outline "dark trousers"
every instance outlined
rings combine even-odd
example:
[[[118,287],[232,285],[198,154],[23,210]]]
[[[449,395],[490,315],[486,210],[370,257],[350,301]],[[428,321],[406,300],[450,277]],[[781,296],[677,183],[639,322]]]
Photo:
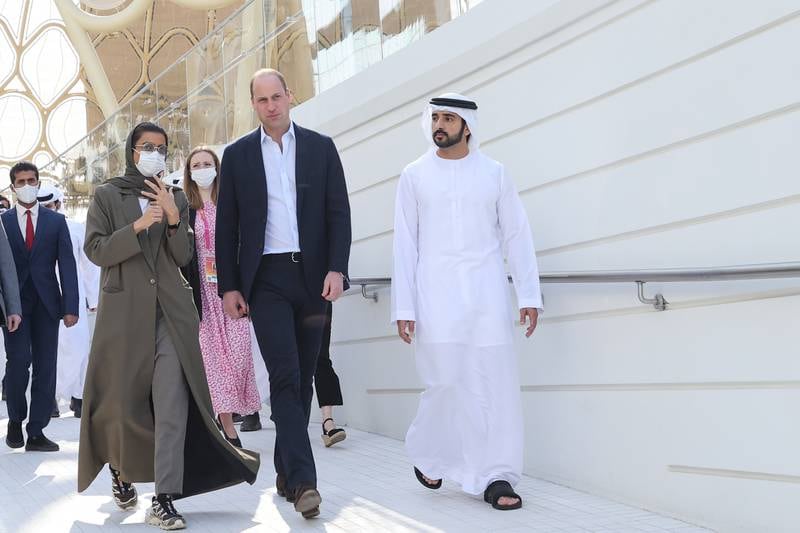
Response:
[[[6,392],[9,421],[22,423],[28,417],[26,428],[28,436],[38,436],[49,423],[55,394],[59,320],[52,317],[47,311],[31,282],[29,280],[21,289],[22,311],[22,322],[18,330],[10,334],[7,329],[3,329],[7,361]],[[30,378],[31,384],[31,403],[29,414],[26,394]],[[32,379],[30,376],[32,365]]]
[[[332,312],[332,306],[328,306],[328,310],[326,318],[314,381],[319,407],[339,405],[343,405],[342,393],[338,377],[334,370],[330,357],[330,347]]]
[[[259,267],[249,302],[250,312],[257,340],[269,374],[272,419],[276,427],[274,461],[276,473],[285,478],[289,491],[301,486],[316,487],[316,469],[307,431],[312,397],[312,386],[328,303],[319,295],[310,293],[304,280],[302,263],[274,262],[269,255],[265,255]]]

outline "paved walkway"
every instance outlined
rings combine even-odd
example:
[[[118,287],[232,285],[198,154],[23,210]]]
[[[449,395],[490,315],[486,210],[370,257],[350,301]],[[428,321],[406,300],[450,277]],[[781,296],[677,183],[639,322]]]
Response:
[[[421,487],[416,480],[399,441],[350,429],[346,441],[330,449],[324,449],[314,424],[311,433],[319,474],[319,488],[323,497],[322,512],[318,519],[305,521],[276,493],[271,462],[274,428],[266,419],[264,430],[241,435],[247,447],[261,452],[265,460],[255,486],[241,485],[210,494],[179,501],[177,507],[186,516],[191,532],[351,531],[419,531],[586,532],[704,532],[709,531],[685,523],[526,476],[518,488],[526,503],[522,510],[510,512],[494,511],[480,499],[462,494],[447,485],[435,493]],[[68,413],[52,422],[46,430],[48,436],[59,443],[62,451],[55,453],[28,453],[7,448],[4,443],[7,420],[4,403],[0,404],[0,532],[40,533],[113,531],[138,532],[157,531],[155,527],[142,524],[153,484],[138,484],[140,500],[136,511],[124,512],[117,509],[110,498],[110,476],[104,471],[85,494],[75,494],[79,422]]]

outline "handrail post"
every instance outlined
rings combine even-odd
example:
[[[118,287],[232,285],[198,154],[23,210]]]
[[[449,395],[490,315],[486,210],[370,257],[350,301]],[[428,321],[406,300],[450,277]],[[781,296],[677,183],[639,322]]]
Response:
[[[666,310],[668,303],[664,297],[661,293],[657,293],[654,298],[649,298],[645,297],[644,292],[644,288],[645,282],[641,281],[636,281],[638,289],[638,297],[639,301],[645,304],[649,304],[653,305],[656,310],[661,311]]]

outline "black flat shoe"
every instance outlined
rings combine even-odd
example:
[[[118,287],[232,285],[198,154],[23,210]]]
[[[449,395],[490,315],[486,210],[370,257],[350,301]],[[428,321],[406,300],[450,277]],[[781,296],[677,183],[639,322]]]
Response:
[[[70,410],[72,410],[75,418],[81,418],[82,410],[82,399],[79,399],[72,397],[70,401]]]
[[[228,437],[227,434],[224,434],[225,439],[234,446],[241,449],[242,445],[241,441],[238,436],[234,438]]]
[[[414,467],[414,471],[417,478],[420,483],[427,488],[433,490],[439,489],[442,485],[442,478],[433,483],[430,483],[426,481],[424,476],[418,468]]]
[[[57,402],[54,401],[54,404],[51,413],[51,418],[58,418],[60,417],[60,413],[59,408]]]
[[[59,445],[50,440],[43,434],[35,436],[29,436],[27,441],[25,444],[25,450],[28,451],[51,452],[59,451]]]
[[[17,422],[9,421],[7,428],[6,444],[11,448],[15,449],[23,447],[25,444],[21,423]]]
[[[240,431],[245,432],[257,431],[262,429],[262,425],[260,421],[259,413],[255,413],[248,415],[244,416],[242,423],[240,427]]]

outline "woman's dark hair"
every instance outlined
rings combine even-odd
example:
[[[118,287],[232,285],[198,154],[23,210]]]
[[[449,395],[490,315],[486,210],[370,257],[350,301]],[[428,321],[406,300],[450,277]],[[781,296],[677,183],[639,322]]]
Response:
[[[191,162],[193,157],[197,154],[203,152],[210,154],[214,162],[217,175],[212,188],[211,197],[212,202],[216,205],[217,201],[220,169],[220,161],[216,153],[210,147],[204,146],[199,146],[192,150],[188,156],[184,168],[184,174],[183,187],[186,194],[189,205],[196,210],[203,209],[203,201],[200,194],[198,185],[191,179]]]
[[[146,132],[161,133],[164,137],[166,142],[164,143],[168,145],[168,136],[165,130],[156,124],[151,122],[141,122],[133,129],[132,138],[132,147],[136,146],[136,145],[143,134]]]

